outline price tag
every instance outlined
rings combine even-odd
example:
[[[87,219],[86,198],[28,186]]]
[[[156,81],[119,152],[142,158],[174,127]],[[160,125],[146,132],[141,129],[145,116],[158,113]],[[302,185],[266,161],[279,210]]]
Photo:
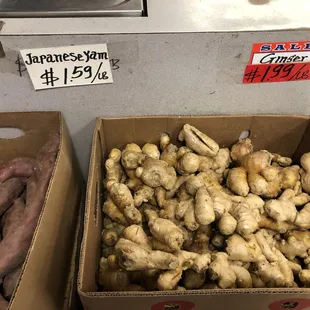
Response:
[[[309,72],[310,68],[310,41],[302,41],[298,42],[284,42],[262,43],[257,43],[253,45],[249,63],[246,67],[243,79],[243,83],[247,84],[252,83],[280,82],[291,81],[309,80],[310,76]]]
[[[26,66],[35,89],[38,90],[43,89],[63,87],[83,85],[90,85],[108,83],[113,83],[113,79],[109,59],[108,52],[106,44],[98,44],[94,45],[89,45],[71,46],[51,48],[46,48],[22,50],[20,52]]]
[[[291,64],[286,64],[254,65],[247,65],[244,75],[243,80],[243,84],[253,83],[276,82],[295,81],[306,80],[310,80],[310,63],[293,63]]]

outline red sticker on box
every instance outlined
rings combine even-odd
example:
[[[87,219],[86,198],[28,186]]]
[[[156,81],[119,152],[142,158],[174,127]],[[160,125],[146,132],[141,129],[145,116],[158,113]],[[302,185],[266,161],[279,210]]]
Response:
[[[190,310],[194,308],[195,306],[195,304],[191,302],[187,301],[174,300],[172,301],[166,301],[155,304],[150,308],[153,310]]]
[[[254,44],[252,50],[249,62],[244,72],[243,83],[247,84],[252,83],[280,82],[291,81],[309,80],[310,76],[309,72],[310,68],[310,41],[304,41],[300,42],[286,42],[264,43],[258,43]]]
[[[269,309],[272,310],[281,310],[288,309],[301,310],[306,308],[310,306],[310,299],[292,298],[290,299],[280,300],[272,303],[269,305]]]

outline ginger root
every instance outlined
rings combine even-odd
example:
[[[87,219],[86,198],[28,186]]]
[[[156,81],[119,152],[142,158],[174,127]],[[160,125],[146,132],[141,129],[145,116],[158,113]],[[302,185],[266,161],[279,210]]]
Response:
[[[164,148],[161,154],[160,159],[166,162],[169,166],[174,167],[176,166],[178,158],[177,157],[177,150],[178,150],[177,146],[173,145],[174,144],[169,144],[168,146]]]
[[[142,216],[140,212],[138,211],[134,205],[134,200],[130,191],[128,187],[124,184],[119,183],[115,183],[111,186],[110,191],[110,196],[114,203],[123,214],[128,224],[141,224],[142,220]]]
[[[151,242],[141,226],[136,225],[132,225],[124,229],[123,233],[123,237],[126,239],[131,241],[149,250],[152,249],[152,245]]]
[[[174,197],[179,189],[187,180],[188,176],[187,175],[183,175],[178,177],[177,177],[176,181],[174,185],[171,190],[167,191],[165,194],[165,198],[163,196],[161,200],[163,201],[164,199],[170,199]]]
[[[293,202],[292,199],[295,195],[294,191],[290,189],[286,189],[283,193],[276,201],[275,199],[269,200],[265,203],[264,208],[266,212],[270,217],[279,222],[283,222],[294,223],[297,213],[297,211]]]
[[[171,221],[176,224],[180,223],[179,222],[176,217],[176,209],[178,205],[178,203],[177,199],[168,199],[170,200],[165,200],[162,206],[162,210],[159,213],[160,217],[164,219],[167,219]]]
[[[176,167],[177,172],[181,175],[190,174],[192,174],[198,171],[200,163],[200,159],[199,156],[191,152],[184,154],[178,161]]]
[[[248,184],[246,170],[242,167],[239,167],[229,170],[226,182],[227,186],[231,191],[240,196],[244,197],[248,195],[250,189]]]
[[[219,220],[225,212],[229,212],[232,206],[232,201],[221,189],[217,189],[210,187],[209,186],[208,191],[208,192],[212,199],[214,212],[216,221],[217,220]]]
[[[125,270],[130,271],[159,269],[162,270],[176,269],[178,265],[178,261],[177,257],[172,254],[160,251],[155,251],[149,250],[127,239],[121,238],[115,246],[115,252],[120,264]]]
[[[247,203],[240,203],[233,206],[230,211],[230,214],[236,219],[237,223],[236,232],[243,236],[244,236],[252,234],[254,232],[259,228],[258,223],[255,216],[252,211],[250,207]]]
[[[121,155],[121,151],[118,149],[112,149],[109,155],[109,157],[105,163],[106,173],[106,186],[108,190],[110,186],[110,184],[117,183],[122,183],[124,180],[124,174],[120,163]]]
[[[178,139],[181,141],[185,141],[186,146],[190,148],[200,155],[206,156],[210,156],[212,157],[216,155],[219,149],[219,145],[213,140],[209,137],[200,131],[196,128],[188,124],[184,124],[183,128],[179,134]]]
[[[222,234],[227,236],[233,234],[236,229],[238,223],[236,219],[230,214],[227,212],[225,212],[222,216],[219,221],[219,229]]]
[[[182,230],[169,220],[168,220],[161,218],[155,218],[157,219],[150,220],[148,223],[149,228],[153,236],[157,239],[171,248],[171,249],[178,250],[180,249],[184,241],[184,236]]]
[[[252,288],[253,286],[253,284],[251,276],[248,270],[243,267],[231,264],[230,267],[234,272],[236,277],[236,284],[238,288]]]
[[[118,269],[110,269],[110,268],[108,264],[108,260],[105,258],[101,258],[100,260],[99,277],[99,285],[101,285],[105,291],[121,291],[125,289],[129,284],[130,286],[130,278],[129,274],[126,270]]]
[[[171,139],[170,141],[170,135],[166,132],[162,133],[161,132],[160,138],[159,145],[160,143],[160,148],[163,152],[165,150],[170,143]]]
[[[198,289],[202,287],[203,286],[206,279],[206,273],[198,273],[190,269],[184,271],[183,280],[183,284],[185,288],[185,289],[189,290]]]
[[[194,200],[192,199],[188,199],[190,200],[183,200],[179,201],[179,202],[176,207],[175,211],[175,215],[176,219],[181,220],[183,219],[188,208],[191,204],[191,208],[194,208]]]
[[[281,185],[283,189],[294,189],[297,183],[300,181],[299,166],[295,165],[294,166],[290,166],[282,169],[281,176]]]
[[[259,227],[273,230],[283,234],[284,233],[295,228],[296,227],[292,224],[284,222],[278,222],[268,217],[264,214],[260,216]]]
[[[261,248],[263,253],[268,261],[271,263],[277,264],[283,276],[284,283],[279,284],[282,286],[289,287],[294,287],[294,275],[290,264],[286,257],[275,247],[275,241],[272,237],[273,233],[269,231],[263,229],[256,233],[255,236],[258,243]]]
[[[308,153],[303,154],[300,160],[300,161],[302,168],[303,169],[300,169],[301,180],[301,184],[303,189],[306,193],[310,193],[310,152]]]
[[[231,236],[226,240],[227,246],[226,250],[229,256],[230,261],[231,260],[235,260],[245,262],[259,262],[259,261],[264,259],[260,246],[258,245],[256,241],[255,236],[252,235],[248,237],[248,240],[243,239],[240,235],[235,234]]]
[[[173,167],[169,166],[165,161],[149,158],[144,161],[143,166],[136,169],[136,176],[142,180],[146,185],[154,188],[162,186],[168,190],[172,189],[175,183],[177,178],[176,173]]]
[[[135,192],[134,197],[134,205],[137,207],[141,206],[143,202],[148,202],[154,195],[154,189],[148,186],[144,185],[143,185]]]
[[[266,260],[263,260],[257,263],[257,274],[262,281],[264,282],[267,287],[284,287],[285,285],[285,279],[283,275],[277,262],[274,262],[270,263]]]
[[[129,189],[133,191],[137,191],[143,184],[143,182],[136,176],[135,171],[136,170],[130,169],[125,169],[126,175],[127,175],[127,179],[125,183],[125,184]]]
[[[121,162],[124,168],[127,169],[135,169],[139,167],[145,160],[147,157],[146,155],[142,153],[141,148],[138,152],[138,150],[131,150],[127,145],[125,149],[122,153]]]
[[[111,199],[107,199],[104,204],[102,209],[104,213],[108,216],[113,220],[118,223],[123,225],[126,226],[128,225],[127,221],[124,215],[123,214],[113,202]]]
[[[199,224],[196,219],[195,204],[194,200],[190,200],[186,210],[184,214],[184,223],[187,229],[191,231],[195,231],[199,228]],[[198,210],[199,212],[199,209]]]
[[[200,255],[199,254],[185,251],[180,251],[176,253],[179,264],[177,268],[173,270],[169,270],[162,273],[161,274],[158,279],[157,284],[158,289],[163,290],[171,290],[176,289],[177,285],[180,280],[182,276],[183,270],[187,270],[191,268],[192,270],[198,274],[204,274],[208,267],[211,261],[211,257],[210,254],[206,254]]]
[[[195,213],[195,217],[198,224],[205,225],[207,225],[211,223],[215,220],[215,216],[213,207],[213,203],[212,199],[209,194],[208,190],[204,187],[200,187],[196,193],[195,198],[195,205],[194,209]]]
[[[223,289],[232,288],[234,287],[236,280],[236,275],[232,267],[229,263],[227,254],[223,252],[219,252],[212,255],[212,261],[209,267],[209,275],[210,279],[214,281],[217,280],[218,282],[219,287]]]
[[[298,212],[294,222],[295,225],[302,230],[306,230],[310,229],[310,203],[308,203]]]
[[[281,188],[281,184],[280,171],[277,167],[272,167],[271,162],[273,155],[269,152],[265,150],[261,150],[252,153],[246,156],[242,159],[241,166],[244,167],[247,173],[247,178],[251,193],[269,198],[277,197],[280,192]]]
[[[310,270],[308,269],[303,269],[305,270],[301,270],[298,275],[299,279],[301,282],[305,287],[309,287],[310,285]]]
[[[292,159],[290,158],[281,156],[280,154],[272,153],[272,162],[275,162],[281,166],[284,167],[290,166],[292,163]]]
[[[308,231],[299,231],[293,230],[287,235],[286,239],[281,239],[281,241],[276,241],[276,246],[289,260],[293,260],[296,256],[303,258],[307,258],[308,254],[307,252],[310,247],[310,232]]]
[[[244,138],[246,139],[240,139],[237,143],[232,146],[230,154],[232,159],[232,160],[237,161],[240,165],[242,161],[244,157],[245,157],[253,152],[253,146],[250,139],[248,138]]]
[[[205,186],[205,184],[204,180],[200,174],[198,175],[193,175],[189,176],[186,178],[185,187],[188,194],[194,196],[199,188]]]
[[[173,270],[169,270],[160,274],[157,281],[157,286],[158,290],[175,290],[177,286],[179,281],[181,280],[183,272],[183,270],[181,266],[180,266]]]
[[[130,206],[134,207],[134,201],[131,193],[128,187],[124,184],[119,183],[115,183],[111,186],[110,190],[110,194],[111,198],[116,206],[122,211],[128,206]]]
[[[302,286],[310,288],[310,152],[303,155],[300,160],[301,168],[289,158],[266,150],[254,151],[251,139],[241,139],[229,149],[219,144],[193,126],[185,124],[177,137],[183,146],[173,144],[168,133],[161,133],[158,145],[148,142],[141,147],[134,143],[127,144],[123,150],[112,149],[105,163],[106,172],[103,210],[104,216],[101,238],[102,254],[98,276],[100,288],[107,291],[182,290],[193,289],[295,287]]]
[[[104,229],[102,232],[101,237],[103,243],[108,246],[112,246],[115,245],[119,238],[119,236],[116,230],[112,228],[108,229]]]
[[[224,172],[229,166],[231,162],[230,152],[228,148],[220,148],[218,152],[213,158],[213,163],[212,168],[216,173],[223,174]]]
[[[252,282],[253,284],[253,288],[265,288],[265,284],[262,280],[257,274],[253,273],[249,274],[251,275]]]
[[[216,232],[213,236],[211,240],[211,244],[217,249],[220,250],[224,248],[225,246],[225,239],[224,234],[223,236],[220,232]]]
[[[142,147],[142,153],[149,157],[156,159],[159,159],[160,157],[160,152],[158,148],[155,144],[147,143]]]
[[[244,157],[243,157],[242,161],[241,166],[245,168],[245,169],[249,174],[258,173],[262,172],[263,170],[271,165],[271,161],[273,157],[272,154],[265,150],[260,150],[262,151],[257,151],[250,154]]]

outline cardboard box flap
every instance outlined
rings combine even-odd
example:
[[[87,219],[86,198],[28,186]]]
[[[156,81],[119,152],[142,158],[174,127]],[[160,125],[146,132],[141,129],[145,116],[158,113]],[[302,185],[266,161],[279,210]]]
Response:
[[[21,138],[28,137],[28,133],[33,133],[32,139],[37,139],[38,143],[33,142],[27,146],[33,148],[28,152],[34,155],[47,140],[49,132],[54,130],[60,132],[60,148],[41,214],[23,269],[22,277],[16,288],[14,295],[11,300],[10,309],[36,309],[53,310],[62,309],[66,286],[66,280],[69,273],[69,268],[73,247],[73,238],[76,226],[81,192],[81,175],[72,146],[68,131],[60,112],[42,112],[40,113],[23,113],[20,121],[22,129],[26,128],[26,135]],[[23,148],[16,143],[18,152],[24,155]],[[22,122],[25,116],[25,123]]]
[[[188,123],[196,127],[203,132],[207,134],[213,139],[219,143],[222,147],[229,146],[238,140],[242,132],[250,129],[253,120],[253,116],[206,116],[198,117],[176,116],[177,117],[170,116],[168,117],[115,118],[102,118],[102,124],[104,137],[109,137],[105,139],[106,143],[106,147],[109,152],[113,147],[122,148],[126,145],[125,144],[134,142],[141,145],[147,142],[158,144],[161,133],[168,132],[171,136],[172,143],[179,144],[177,137],[184,124]]]
[[[128,308],[139,310],[200,310],[204,309],[225,310],[229,308],[241,310],[275,310],[296,309],[294,310],[308,309],[310,305],[310,300],[308,294],[299,292],[293,293],[286,290],[266,293],[266,290],[260,294],[258,293],[250,293],[241,289],[238,293],[234,292],[227,294],[218,290],[205,290],[174,293],[174,296],[168,292],[155,296],[146,292],[143,297],[122,297],[118,296],[110,297],[89,297],[84,301],[87,301],[87,307],[84,309],[95,310],[104,310]]]
[[[222,147],[228,147],[237,142],[242,132],[246,131],[250,131],[250,137],[256,150],[267,149],[272,152],[277,152],[285,156],[292,156],[297,148],[309,123],[308,116],[271,115],[251,116],[238,116],[213,116],[189,117],[185,116],[169,117],[121,118],[102,119],[102,124],[104,137],[109,137],[106,141],[104,146],[109,152],[113,147],[122,148],[128,143],[134,142],[141,145],[147,142],[158,144],[161,133],[167,132],[171,135],[172,143],[179,144],[177,137],[184,124],[187,123],[194,126],[211,137]]]
[[[305,153],[310,151],[310,121],[300,142],[296,151],[293,158],[295,162],[299,162],[301,156]]]
[[[87,269],[79,269],[78,286],[79,291],[86,291],[90,290],[93,291],[97,290],[97,287],[95,279],[97,273],[99,260],[101,249],[97,246],[101,239],[102,216],[102,212],[103,172],[103,161],[102,142],[100,137],[101,127],[101,121],[97,120],[96,127],[94,131],[92,142],[92,148],[89,171],[89,177],[87,187],[86,202],[84,224],[84,235],[81,250],[80,265],[87,261],[92,261],[93,263],[89,265]],[[85,239],[91,238],[93,242],[85,244]],[[93,207],[86,207],[91,206]]]
[[[15,157],[24,156],[35,157],[40,149],[47,140],[48,136],[51,131],[59,132],[60,116],[59,112],[28,112],[16,113],[11,112],[7,113],[0,113],[0,149],[1,157],[0,162],[4,162]],[[1,138],[1,128],[17,128],[22,130],[25,134],[17,138],[9,139]]]
[[[178,135],[185,123],[187,123],[195,127],[212,138],[214,140],[222,147],[230,147],[233,143],[237,142],[240,136],[243,131],[248,131],[251,125],[253,118],[252,116],[241,116],[237,115],[229,116],[205,116],[197,117],[199,116],[191,117],[181,116],[173,118],[174,117],[169,117],[167,132],[171,135],[172,142],[180,144],[178,141]]]
[[[296,150],[302,139],[309,122],[309,116],[265,115],[260,116],[254,116],[250,129],[251,132],[250,137],[254,146],[255,150],[265,149],[271,152],[279,153],[283,156],[293,157]]]

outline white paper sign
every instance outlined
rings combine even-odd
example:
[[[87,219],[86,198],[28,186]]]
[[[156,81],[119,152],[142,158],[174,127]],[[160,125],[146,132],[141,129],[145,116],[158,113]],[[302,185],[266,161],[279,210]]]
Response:
[[[90,85],[106,83],[113,83],[113,79],[106,44],[97,44],[95,45],[65,46],[66,47],[46,48],[21,50],[20,52],[24,61],[33,84],[36,90],[52,88],[65,87],[83,85]]]

